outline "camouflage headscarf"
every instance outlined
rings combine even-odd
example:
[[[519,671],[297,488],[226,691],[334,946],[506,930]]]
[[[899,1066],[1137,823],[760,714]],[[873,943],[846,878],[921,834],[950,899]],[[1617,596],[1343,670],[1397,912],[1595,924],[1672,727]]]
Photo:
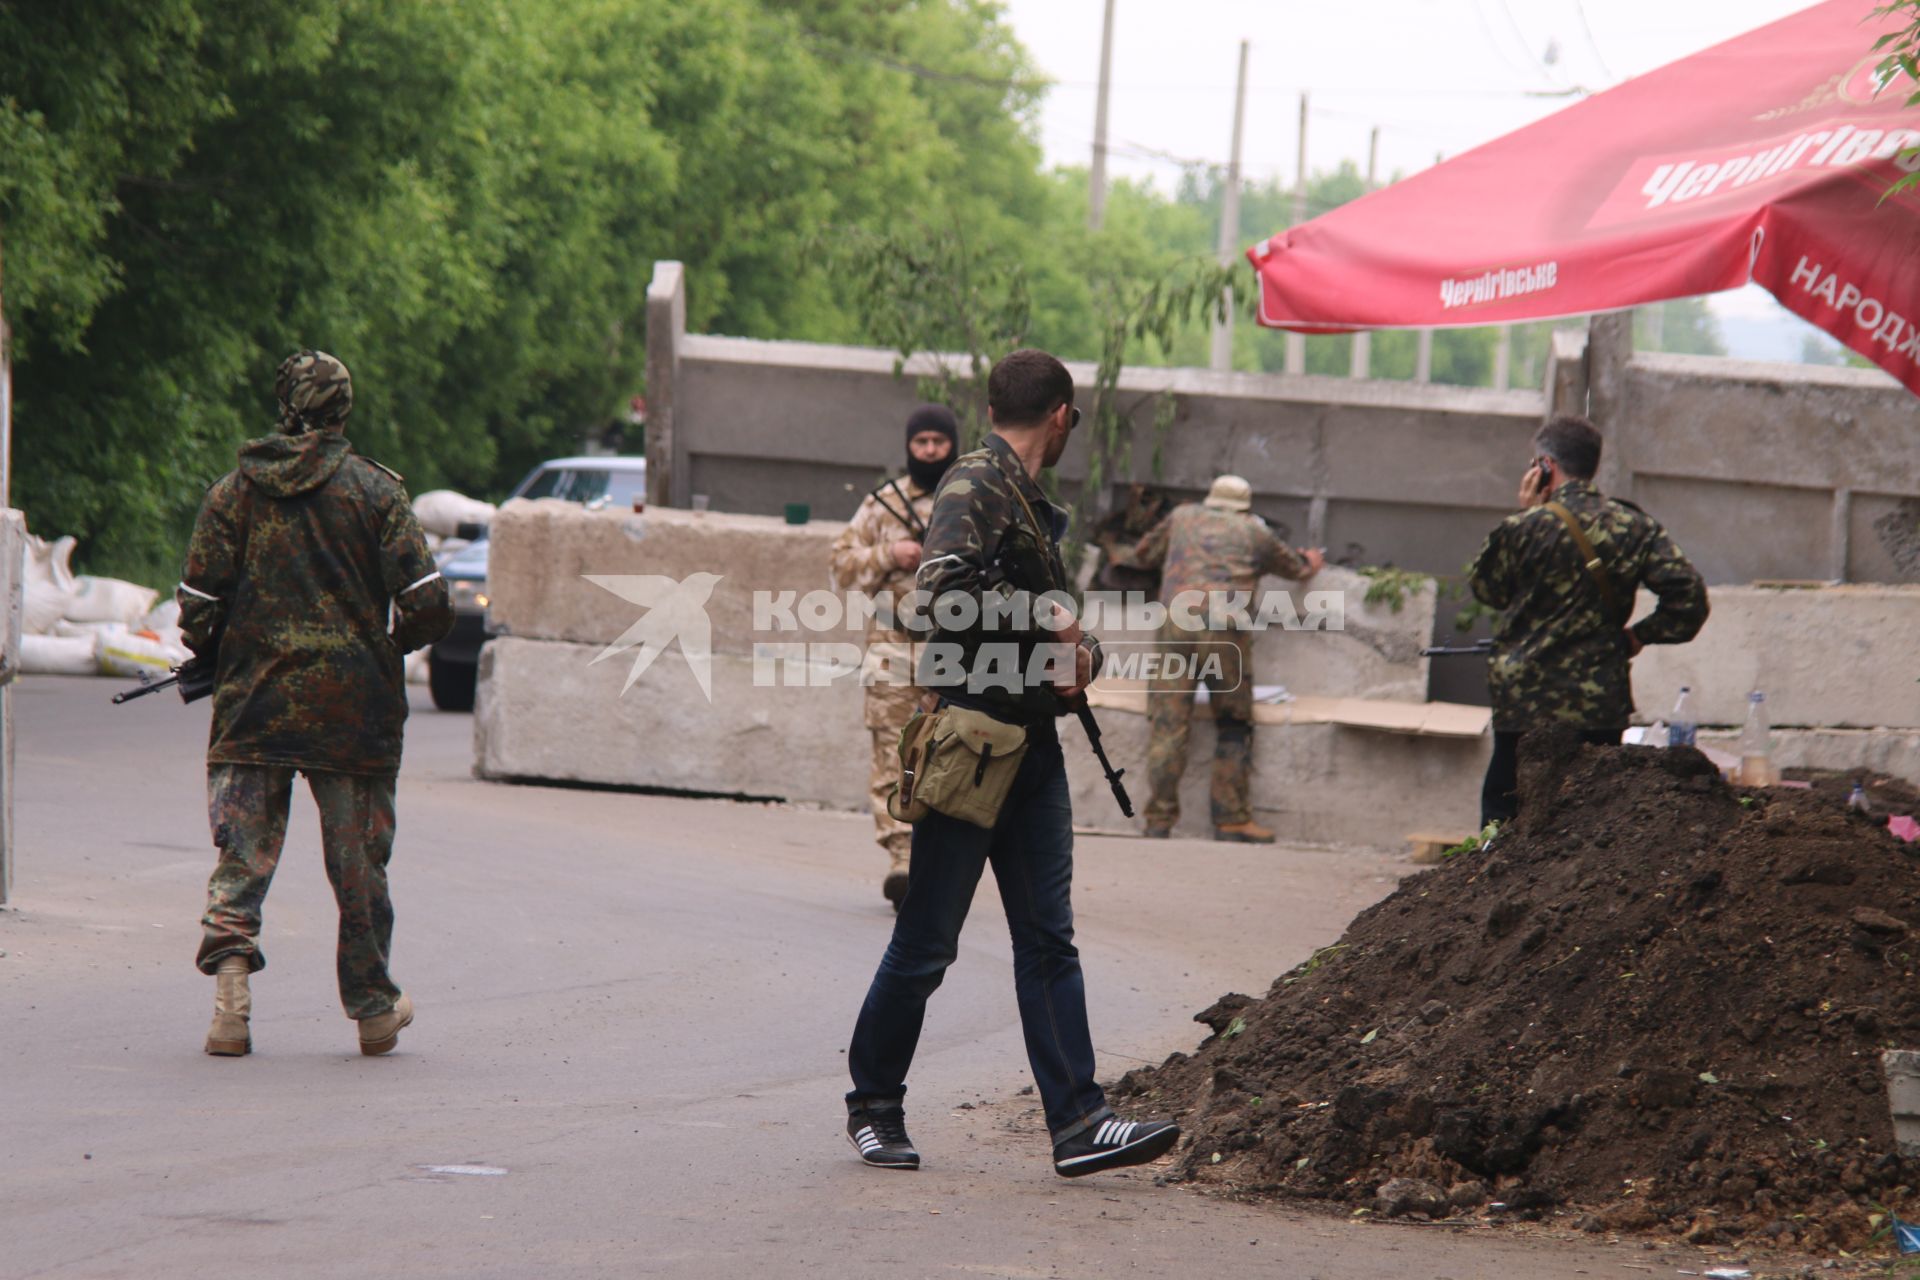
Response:
[[[303,349],[283,362],[277,371],[275,388],[280,410],[280,430],[287,434],[297,434],[313,429],[340,428],[352,409],[352,386],[349,371],[337,358],[324,352]]]

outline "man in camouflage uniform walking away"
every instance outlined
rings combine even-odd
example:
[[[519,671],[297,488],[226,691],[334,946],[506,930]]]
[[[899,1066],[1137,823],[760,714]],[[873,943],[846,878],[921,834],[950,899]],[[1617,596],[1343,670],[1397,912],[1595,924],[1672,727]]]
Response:
[[[958,424],[950,409],[930,404],[917,408],[906,421],[907,479],[889,480],[867,496],[831,550],[831,573],[838,589],[890,597],[895,612],[912,592],[936,487],[957,453]],[[889,816],[885,796],[899,778],[898,738],[921,693],[912,685],[912,641],[893,612],[893,626],[882,625],[889,614],[884,611],[870,626],[863,676],[865,687],[865,722],[872,739],[869,791],[877,842],[890,854],[890,869],[883,883],[883,894],[897,909],[907,890],[912,827]]]
[[[208,763],[210,822],[220,859],[210,881],[197,967],[216,978],[215,1016],[205,1046],[209,1054],[238,1056],[251,1050],[249,975],[266,964],[258,943],[264,900],[282,848],[294,775],[304,773],[319,811],[326,870],[340,910],[336,974],[345,1012],[358,1022],[362,1053],[385,1054],[412,1019],[412,1004],[387,973],[393,916],[385,875],[395,826],[395,786],[407,707],[401,656],[444,635],[453,623],[451,604],[397,474],[354,453],[341,429],[353,403],[349,371],[330,354],[304,349],[279,366],[280,431],[241,446],[238,468],[212,485],[199,512],[178,594],[187,646],[216,667]]]
[[[1203,503],[1180,505],[1134,547],[1129,564],[1163,567],[1161,598],[1170,608],[1160,634],[1163,659],[1201,663],[1202,674],[1159,674],[1149,685],[1150,741],[1148,763],[1151,795],[1143,816],[1146,836],[1168,838],[1179,816],[1179,786],[1187,764],[1191,718],[1197,686],[1204,677],[1216,734],[1209,810],[1216,840],[1272,844],[1275,832],[1252,821],[1251,770],[1253,727],[1252,631],[1213,616],[1209,605],[1237,592],[1253,611],[1260,578],[1268,574],[1304,581],[1325,566],[1322,550],[1289,548],[1251,511],[1251,487],[1241,476],[1217,477]],[[1195,631],[1180,622],[1183,595],[1205,627]],[[1204,667],[1209,657],[1218,661],[1217,671]]]
[[[1522,478],[1519,511],[1494,528],[1469,572],[1474,597],[1501,612],[1489,672],[1495,742],[1482,793],[1482,824],[1515,816],[1519,738],[1529,729],[1567,725],[1591,743],[1618,743],[1633,711],[1629,662],[1647,644],[1682,644],[1697,635],[1710,610],[1704,581],[1657,520],[1627,501],[1605,497],[1592,483],[1601,458],[1602,436],[1586,419],[1568,416],[1552,419],[1533,439],[1534,461]],[[1654,613],[1628,627],[1637,590],[1644,586],[1659,601]]]

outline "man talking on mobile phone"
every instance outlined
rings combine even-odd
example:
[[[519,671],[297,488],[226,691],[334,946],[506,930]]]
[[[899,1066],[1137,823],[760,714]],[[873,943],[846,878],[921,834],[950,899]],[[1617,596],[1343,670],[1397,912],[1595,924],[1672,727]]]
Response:
[[[1629,664],[1646,644],[1682,644],[1696,636],[1709,614],[1704,580],[1657,520],[1629,502],[1604,496],[1593,483],[1603,447],[1599,431],[1583,417],[1563,416],[1550,420],[1533,438],[1534,459],[1522,478],[1518,498],[1521,509],[1493,529],[1469,572],[1474,598],[1499,611],[1488,675],[1493,707],[1494,748],[1482,790],[1482,825],[1515,817],[1519,739],[1531,729],[1568,725],[1590,743],[1618,743],[1633,711]],[[1651,591],[1659,602],[1652,614],[1629,626],[1638,587]]]

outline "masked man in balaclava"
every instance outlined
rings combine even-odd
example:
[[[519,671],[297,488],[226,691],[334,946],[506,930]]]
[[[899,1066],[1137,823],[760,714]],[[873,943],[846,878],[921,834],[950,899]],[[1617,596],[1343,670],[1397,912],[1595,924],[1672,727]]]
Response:
[[[888,480],[867,496],[832,549],[831,570],[837,588],[904,601],[913,591],[922,540],[938,483],[957,454],[958,426],[951,410],[930,403],[916,409],[906,421],[907,475],[904,480]],[[888,815],[886,794],[899,779],[898,738],[921,693],[911,683],[916,658],[910,635],[883,610],[870,627],[862,680],[866,687],[865,722],[872,736],[870,799],[878,842],[891,857],[882,892],[897,910],[907,890],[912,828]]]
[[[278,369],[279,431],[241,446],[238,467],[210,487],[198,515],[178,593],[187,646],[216,670],[208,759],[208,810],[219,861],[210,881],[197,967],[216,978],[215,1016],[204,1048],[211,1055],[236,1056],[251,1052],[249,976],[266,965],[259,941],[264,900],[283,845],[295,774],[304,774],[319,812],[325,867],[339,907],[336,979],[363,1054],[386,1054],[413,1017],[412,1001],[393,983],[388,966],[393,920],[386,873],[394,834],[396,782],[407,710],[402,655],[444,636],[452,624],[452,606],[398,474],[355,453],[342,431],[354,397],[347,367],[326,352],[301,350]]]

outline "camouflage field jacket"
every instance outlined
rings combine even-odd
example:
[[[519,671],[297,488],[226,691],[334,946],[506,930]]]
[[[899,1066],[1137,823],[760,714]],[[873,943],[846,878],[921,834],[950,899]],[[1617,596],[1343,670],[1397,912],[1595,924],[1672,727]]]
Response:
[[[218,651],[208,763],[279,765],[363,775],[392,775],[399,769],[407,704],[401,656],[446,634],[453,617],[447,586],[438,574],[398,476],[355,453],[338,429],[250,440],[240,451],[238,468],[210,487],[196,521],[178,594],[187,645],[198,655]]]
[[[1046,610],[1036,597],[1067,582],[1058,547],[1067,516],[1050,503],[1004,438],[989,434],[983,447],[956,460],[937,489],[916,585],[934,601],[952,591],[980,600],[997,594],[999,612],[1013,621],[988,623],[984,606],[968,626],[941,626],[937,607],[918,682],[1011,723],[1040,724],[1066,712],[1051,685],[1021,683],[1017,690],[974,687],[995,665],[1018,681],[1031,667],[1034,647],[1054,641],[1054,633],[1029,624]],[[962,687],[943,677],[929,663],[955,651],[970,680]]]
[[[1589,481],[1569,480],[1552,494],[1574,517],[1589,539],[1613,594],[1610,610],[1563,520],[1543,505],[1514,514],[1494,528],[1470,570],[1470,585],[1477,600],[1502,612],[1495,629],[1495,650],[1488,667],[1496,730],[1520,731],[1555,723],[1601,732],[1625,729],[1634,709],[1625,628],[1638,589],[1644,587],[1658,599],[1655,611],[1632,627],[1641,644],[1682,643],[1695,637],[1709,614],[1704,581],[1657,520],[1630,504],[1605,497]]]

